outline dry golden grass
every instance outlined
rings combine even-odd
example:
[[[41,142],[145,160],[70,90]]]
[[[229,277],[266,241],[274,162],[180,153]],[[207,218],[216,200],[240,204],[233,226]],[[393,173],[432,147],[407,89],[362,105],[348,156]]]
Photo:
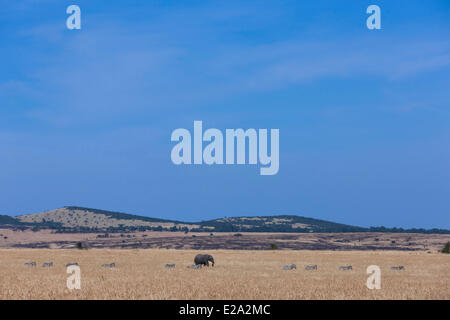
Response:
[[[120,250],[95,249],[91,250],[3,249],[0,253],[0,299],[450,299],[450,255],[439,254],[381,251],[376,252],[360,251],[343,252],[321,251],[246,251],[212,250],[207,253],[213,254],[217,266],[194,271],[185,267],[193,263],[193,257],[199,252],[192,250]],[[66,287],[67,274],[65,264],[78,261],[81,269],[81,290],[69,291]],[[366,286],[366,267],[373,264],[381,268],[381,290],[369,290]],[[305,271],[304,265],[318,264],[318,271]],[[338,271],[340,265],[353,265],[353,271]],[[282,265],[297,264],[297,270],[282,270]],[[54,261],[54,268],[41,268],[42,262]],[[405,265],[405,271],[393,271],[390,266]],[[37,261],[38,267],[25,267],[24,262]],[[116,268],[102,268],[102,263],[116,263]],[[164,268],[166,263],[176,263],[176,268],[172,270]]]

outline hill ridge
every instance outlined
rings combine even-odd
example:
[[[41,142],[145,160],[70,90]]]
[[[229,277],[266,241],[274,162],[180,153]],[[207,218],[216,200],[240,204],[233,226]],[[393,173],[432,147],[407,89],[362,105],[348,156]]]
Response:
[[[450,234],[450,230],[440,229],[413,229],[374,227],[367,228],[307,217],[289,214],[285,214],[265,216],[246,216],[226,217],[197,222],[188,222],[143,216],[120,212],[98,209],[76,206],[65,206],[61,208],[37,213],[19,215],[14,217],[4,215],[0,215],[0,227],[6,227],[38,230],[43,229],[51,229],[63,233],[86,232],[124,232],[147,231],[173,231],[196,232],[281,232],[314,233],[375,232],[418,233],[429,233]]]

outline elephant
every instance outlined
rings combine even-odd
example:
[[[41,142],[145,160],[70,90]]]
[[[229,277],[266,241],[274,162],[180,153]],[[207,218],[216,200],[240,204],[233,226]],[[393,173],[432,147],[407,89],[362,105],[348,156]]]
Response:
[[[214,266],[214,260],[212,256],[207,254],[199,254],[195,257],[194,261],[195,265],[202,265],[209,266],[209,261],[213,262],[212,263],[212,266]]]

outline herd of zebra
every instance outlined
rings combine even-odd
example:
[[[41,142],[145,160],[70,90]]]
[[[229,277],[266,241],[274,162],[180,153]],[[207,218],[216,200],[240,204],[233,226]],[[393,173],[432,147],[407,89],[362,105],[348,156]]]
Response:
[[[36,267],[38,263],[34,262],[28,262],[23,264],[25,265],[23,266],[32,267]],[[44,262],[42,265],[42,267],[54,267],[53,262]],[[115,267],[115,263],[110,263],[112,264],[103,264],[102,267],[109,268],[113,268]],[[70,263],[66,264],[66,267],[74,266],[78,266],[80,265],[76,262],[74,263]]]
[[[294,264],[290,265],[287,265],[283,266],[283,270],[290,270],[297,269],[296,265]],[[305,268],[305,270],[317,270],[318,268],[318,266],[316,265],[306,265]],[[352,270],[352,266],[341,266],[340,265],[339,270]]]
[[[296,264],[291,264],[293,265],[288,265],[282,266],[283,270],[290,270],[297,269]],[[318,266],[316,265],[306,265],[304,270],[318,270]],[[350,265],[346,266],[341,266],[340,265],[339,270],[345,271],[346,270],[353,270],[353,267]],[[405,270],[405,266],[393,266],[392,265],[391,270]],[[193,269],[199,269],[203,266],[201,265],[190,265],[192,266],[188,266],[188,268]],[[166,263],[165,268],[175,268],[175,264],[167,264]]]
[[[294,264],[290,265],[287,265],[283,266],[284,271],[285,270],[289,270],[296,269],[296,265]],[[341,266],[340,265],[339,270],[343,271],[348,270],[353,270],[353,267],[350,265],[346,266]],[[305,268],[305,270],[316,270],[318,269],[317,265],[306,265]],[[390,270],[405,270],[405,267],[403,266],[391,266]]]
[[[296,264],[291,264],[293,265],[288,265],[282,266],[283,270],[290,270],[297,269]],[[304,270],[317,270],[319,266],[315,265],[306,265]],[[405,266],[399,265],[401,266],[391,266],[390,270],[405,270]],[[343,271],[348,270],[353,270],[353,267],[350,265],[346,266],[340,266],[339,269]],[[195,269],[200,269],[202,268],[202,264],[198,264],[194,265],[191,265],[186,268]],[[27,262],[29,263],[24,263],[24,266],[32,267],[36,267],[37,266],[36,262]],[[41,267],[53,267],[53,262],[44,262]],[[115,267],[115,263],[110,263],[112,264],[103,264],[102,267],[109,268],[113,268]],[[165,268],[171,269],[175,268],[175,264],[167,264],[166,263]],[[66,267],[73,266],[78,266],[77,262],[73,263],[66,264]]]
[[[24,266],[34,267],[37,266],[36,262],[31,262],[27,263],[24,263]],[[42,264],[42,267],[53,267],[53,262],[46,262]]]

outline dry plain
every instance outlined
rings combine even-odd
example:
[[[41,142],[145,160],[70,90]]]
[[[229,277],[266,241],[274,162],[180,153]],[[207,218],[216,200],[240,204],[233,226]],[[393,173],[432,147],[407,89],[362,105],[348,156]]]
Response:
[[[436,252],[430,253],[422,251],[326,251],[289,250],[207,250],[216,260],[216,266],[197,270],[188,269],[199,250],[147,249],[92,249],[88,250],[64,249],[0,249],[0,299],[443,299],[450,300],[450,256]],[[67,277],[66,263],[78,262],[81,270],[81,289],[69,291],[66,286]],[[370,265],[378,265],[381,269],[381,290],[369,290],[366,286],[366,268]],[[297,269],[284,271],[281,266],[296,263]],[[305,265],[318,265],[318,271],[306,271]],[[354,270],[340,271],[338,266],[352,265]],[[37,261],[37,267],[24,267],[25,262]],[[115,262],[116,268],[103,268],[102,264]],[[52,261],[55,265],[50,268],[43,268],[42,263]],[[390,266],[404,265],[405,270],[391,270]],[[175,269],[165,269],[165,263],[176,263]]]
[[[270,250],[273,243],[279,250],[372,250],[425,251],[436,252],[443,248],[444,244],[450,241],[450,234],[384,233],[369,232],[359,233],[277,233],[249,232],[235,233],[227,232],[215,233],[199,232],[186,234],[182,232],[154,232],[110,233],[105,239],[104,234],[92,233],[56,233],[51,230],[32,231],[28,230],[23,231],[0,228],[0,248],[67,249],[76,248],[78,241],[88,241],[90,248],[101,249],[156,249],[209,250]]]

